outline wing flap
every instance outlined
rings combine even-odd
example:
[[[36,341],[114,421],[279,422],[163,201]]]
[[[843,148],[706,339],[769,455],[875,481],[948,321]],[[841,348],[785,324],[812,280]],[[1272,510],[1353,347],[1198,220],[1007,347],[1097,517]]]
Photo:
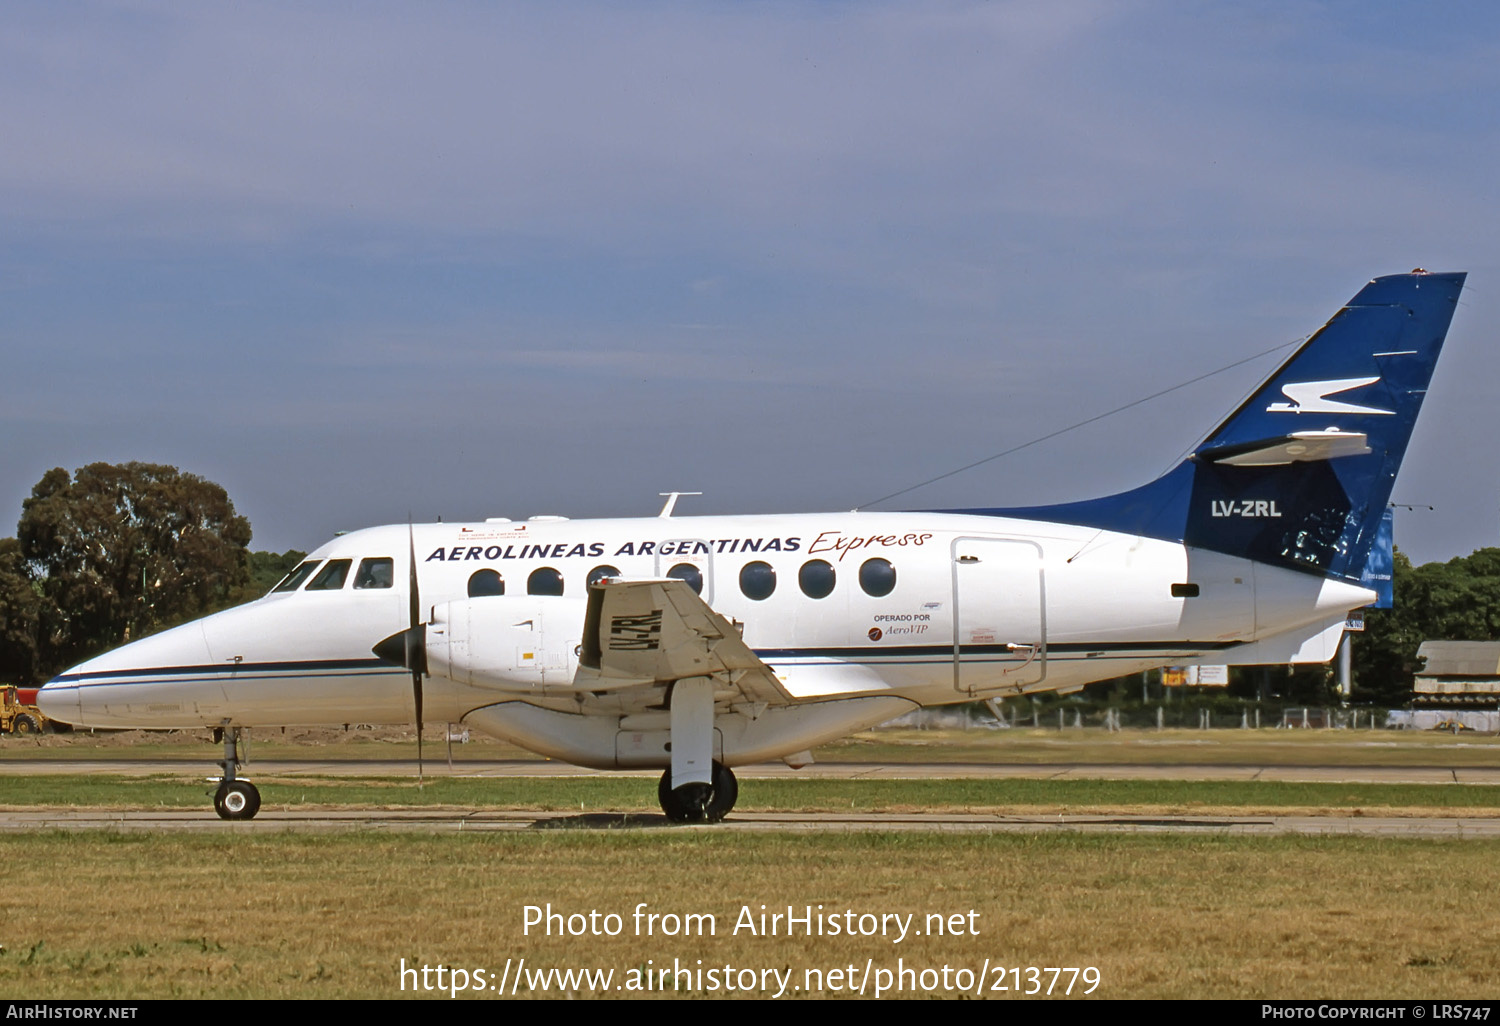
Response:
[[[591,586],[580,659],[579,684],[592,674],[612,688],[631,683],[665,683],[689,677],[712,677],[720,688],[728,688],[748,701],[776,705],[789,704],[792,699],[770,668],[743,642],[738,627],[710,608],[685,580],[605,580]]]

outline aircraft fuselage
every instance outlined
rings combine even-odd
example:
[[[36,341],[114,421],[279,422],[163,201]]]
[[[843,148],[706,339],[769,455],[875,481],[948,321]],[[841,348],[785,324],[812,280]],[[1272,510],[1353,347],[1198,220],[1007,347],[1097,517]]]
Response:
[[[1038,691],[1060,691],[1162,665],[1328,658],[1345,614],[1374,597],[1356,585],[1164,541],[1060,524],[938,513],[841,513],[835,514],[396,525],[344,534],[308,556],[312,569],[296,587],[128,645],[71,669],[44,689],[48,713],[80,725],[174,727],[405,723],[414,720],[410,672],[373,656],[372,646],[407,627],[408,548],[415,551],[430,661],[425,700],[427,720],[464,722],[550,755],[593,766],[666,765],[664,688],[610,688],[577,673],[588,579],[687,578],[711,608],[742,626],[743,640],[775,673],[794,702],[771,710],[723,697],[715,717],[716,753],[728,765],[790,754],[913,708]],[[356,570],[381,560],[389,570],[376,586],[357,580]],[[348,561],[339,587],[311,586],[340,559]]]

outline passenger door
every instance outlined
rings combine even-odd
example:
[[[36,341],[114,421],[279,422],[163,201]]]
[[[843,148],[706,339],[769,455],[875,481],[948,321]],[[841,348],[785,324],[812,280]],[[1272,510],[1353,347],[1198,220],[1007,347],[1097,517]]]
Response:
[[[957,690],[974,696],[1006,690],[1018,690],[1042,682],[1047,672],[1044,578],[1041,547],[1033,541],[984,537],[959,537],[952,542],[954,683]]]

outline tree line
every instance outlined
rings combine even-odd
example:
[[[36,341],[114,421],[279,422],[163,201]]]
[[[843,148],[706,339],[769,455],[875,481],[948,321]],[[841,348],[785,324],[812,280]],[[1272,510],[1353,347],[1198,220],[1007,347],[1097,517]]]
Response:
[[[70,474],[59,467],[47,472],[25,500],[15,536],[0,539],[0,682],[40,683],[71,665],[118,645],[262,595],[304,554],[250,552],[251,528],[220,485],[170,466],[135,462],[118,465],[95,462]]]
[[[1476,550],[1468,556],[1414,566],[1400,550],[1395,552],[1393,609],[1366,611],[1364,633],[1354,635],[1353,662],[1355,699],[1362,703],[1400,705],[1410,699],[1415,674],[1421,669],[1416,650],[1424,640],[1500,641],[1500,548],[1489,547]]]

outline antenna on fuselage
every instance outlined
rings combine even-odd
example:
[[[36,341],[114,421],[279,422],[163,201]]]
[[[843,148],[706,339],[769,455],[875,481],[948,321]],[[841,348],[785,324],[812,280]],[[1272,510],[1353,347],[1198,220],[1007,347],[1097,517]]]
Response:
[[[1140,398],[1100,414],[1092,416],[938,475],[857,506],[852,512],[857,512],[970,470],[1123,412],[1276,352],[1307,341],[1306,337],[1281,344]]]
[[[693,491],[686,492],[680,491],[673,491],[666,493],[658,493],[660,497],[665,497],[667,500],[662,510],[658,516],[660,518],[671,518],[678,499],[682,496],[701,496],[703,492]]]

